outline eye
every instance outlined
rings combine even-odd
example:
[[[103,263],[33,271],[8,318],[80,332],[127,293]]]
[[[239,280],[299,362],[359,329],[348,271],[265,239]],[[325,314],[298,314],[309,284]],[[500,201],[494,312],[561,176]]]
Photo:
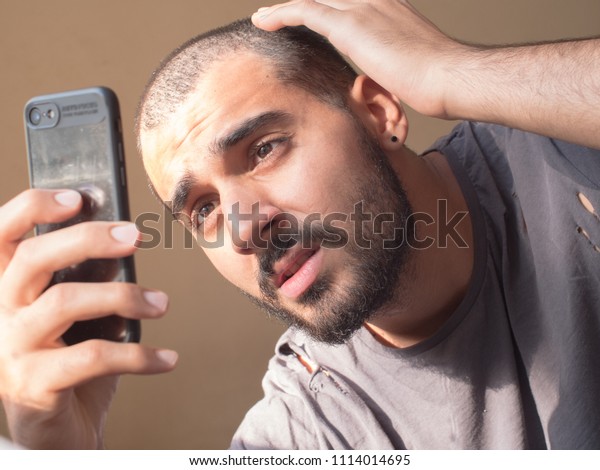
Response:
[[[259,159],[263,159],[267,157],[274,149],[278,144],[277,142],[271,142],[273,141],[262,144],[259,148],[258,147],[256,154]]]
[[[197,206],[193,209],[191,218],[192,220],[192,227],[196,228],[202,225],[206,219],[215,208],[215,204],[211,202],[207,203],[203,203]]]
[[[265,160],[277,157],[285,152],[286,144],[289,140],[288,136],[280,137],[261,141],[253,147],[251,154],[255,164],[258,164]]]

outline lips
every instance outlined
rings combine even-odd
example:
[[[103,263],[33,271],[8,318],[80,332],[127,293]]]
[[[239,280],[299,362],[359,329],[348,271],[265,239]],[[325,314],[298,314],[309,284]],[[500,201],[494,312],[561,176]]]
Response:
[[[274,265],[274,270],[273,281],[276,286],[284,296],[292,298],[299,297],[316,279],[320,270],[322,257],[320,248],[316,250],[298,249],[290,249],[290,252]]]
[[[286,256],[283,261],[284,263],[283,268],[275,271],[276,281],[275,283],[278,288],[285,282],[295,274],[299,269],[315,252],[314,250],[301,250],[300,252],[292,254],[292,258]]]

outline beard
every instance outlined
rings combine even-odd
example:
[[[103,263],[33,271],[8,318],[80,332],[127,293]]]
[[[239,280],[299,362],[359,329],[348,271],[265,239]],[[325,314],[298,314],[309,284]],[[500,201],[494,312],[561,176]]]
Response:
[[[257,253],[259,261],[258,282],[262,297],[256,297],[242,291],[252,302],[269,315],[305,332],[314,340],[332,345],[345,343],[370,319],[398,297],[401,276],[407,272],[409,249],[408,241],[414,234],[404,232],[410,228],[407,222],[411,209],[404,188],[376,139],[370,136],[362,124],[357,122],[360,149],[366,160],[365,170],[348,192],[347,197],[359,205],[363,214],[371,216],[369,223],[365,223],[351,236],[341,236],[336,245],[330,241],[331,231],[318,222],[302,228],[297,237],[290,238],[285,242],[269,243],[265,249]],[[276,286],[272,283],[273,265],[296,243],[313,247],[322,246],[345,250],[346,256],[344,275],[349,275],[349,282],[335,282],[329,273],[323,271],[315,281],[295,302],[312,312],[309,318],[284,306],[279,299]],[[377,227],[374,223],[378,214],[385,214],[394,220]],[[358,236],[366,243],[355,243]]]

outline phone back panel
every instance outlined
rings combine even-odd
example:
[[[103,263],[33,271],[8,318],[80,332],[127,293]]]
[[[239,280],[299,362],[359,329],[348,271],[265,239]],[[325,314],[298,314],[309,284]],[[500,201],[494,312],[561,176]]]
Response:
[[[31,186],[35,188],[56,189],[76,189],[83,195],[83,208],[77,216],[63,223],[36,226],[36,234],[42,234],[85,221],[98,220],[109,221],[130,220],[118,100],[110,89],[99,87],[35,97],[25,105],[25,122]],[[51,285],[61,282],[97,282],[114,281],[135,282],[133,257],[116,260],[112,259],[89,260],[54,273]],[[97,337],[119,341],[139,341],[139,323],[115,317],[109,320],[103,319],[77,323],[64,337],[67,344]]]

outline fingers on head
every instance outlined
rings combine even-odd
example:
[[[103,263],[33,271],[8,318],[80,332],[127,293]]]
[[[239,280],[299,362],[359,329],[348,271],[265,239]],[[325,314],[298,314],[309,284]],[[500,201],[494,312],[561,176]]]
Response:
[[[319,2],[312,0],[297,0],[281,4],[278,4],[266,9],[257,11],[252,17],[253,23],[260,28],[269,31],[274,31],[286,26],[295,26],[304,25],[323,35],[327,36],[329,28],[327,21],[333,19],[332,14],[337,13],[336,1],[326,2],[327,1]]]

